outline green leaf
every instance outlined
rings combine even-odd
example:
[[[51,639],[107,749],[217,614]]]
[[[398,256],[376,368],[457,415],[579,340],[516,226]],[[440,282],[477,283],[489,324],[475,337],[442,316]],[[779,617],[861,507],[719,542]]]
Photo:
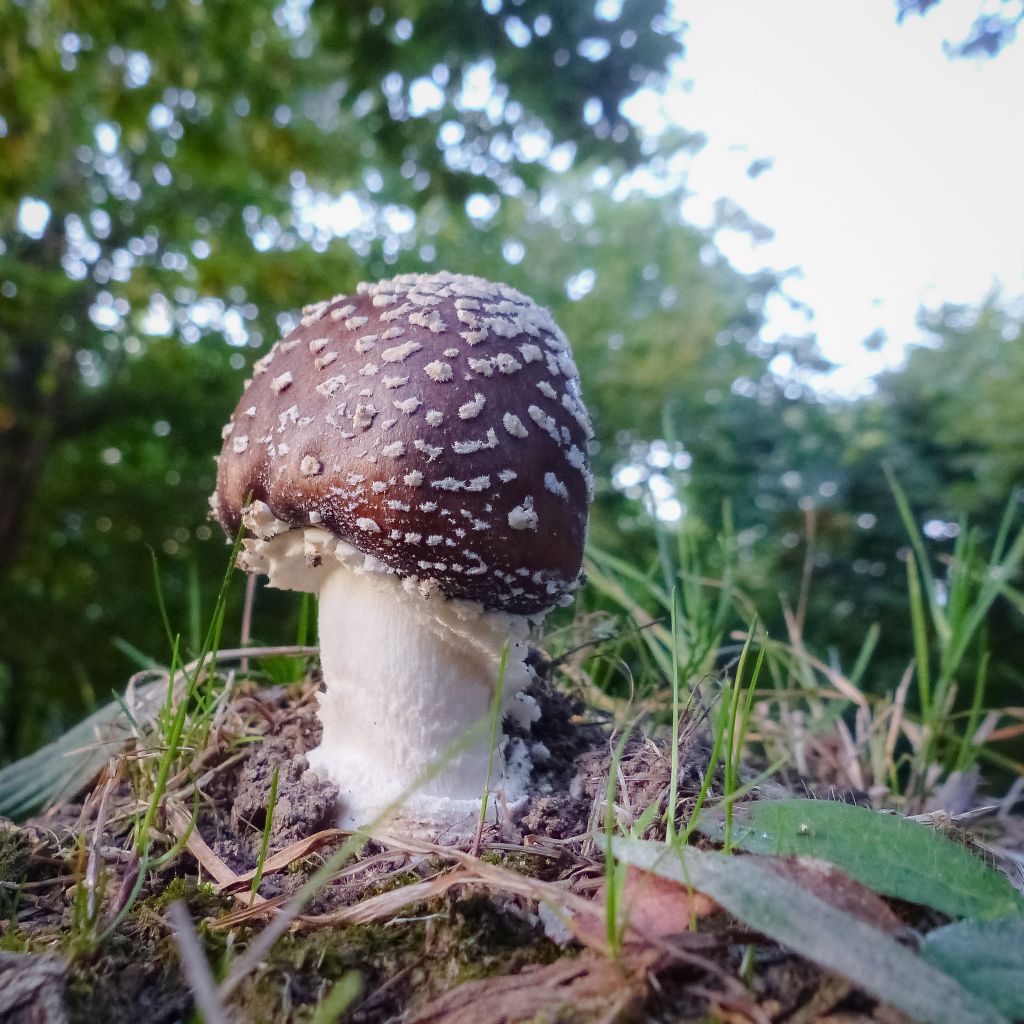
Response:
[[[805,855],[834,863],[854,879],[884,895],[928,906],[952,917],[993,918],[1024,911],[1024,901],[1007,880],[964,847],[925,826],[906,819],[839,802],[819,800],[789,799],[760,801],[738,809],[733,825],[733,845],[750,852],[774,855]],[[725,832],[722,823],[705,814],[699,828],[709,838],[720,840]]]
[[[0,769],[0,815],[18,820],[50,805],[58,799],[71,797],[90,783],[110,758],[120,753],[132,736],[131,726],[118,703],[112,702],[94,713],[60,737],[26,757]],[[167,691],[164,683],[158,687],[161,694]],[[139,689],[147,693],[154,684]]]
[[[1024,1018],[1024,916],[1016,915],[992,921],[965,921],[932,931],[922,940],[921,955],[925,960],[954,978],[966,989],[985,999],[1007,1016],[1014,1019]]]
[[[615,855],[627,863],[688,886],[712,897],[737,919],[824,968],[843,975],[871,995],[891,1005],[923,1024],[1007,1024],[1007,1018],[978,996],[876,928],[810,893],[801,885],[753,859],[629,839],[617,839],[614,844]]]

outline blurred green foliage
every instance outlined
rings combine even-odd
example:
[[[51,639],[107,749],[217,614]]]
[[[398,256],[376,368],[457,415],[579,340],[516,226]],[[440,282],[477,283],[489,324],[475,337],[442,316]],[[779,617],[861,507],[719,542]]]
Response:
[[[291,324],[298,306],[393,272],[444,267],[509,281],[551,307],[572,341],[598,434],[593,453],[599,484],[592,533],[602,547],[645,565],[655,554],[654,519],[712,542],[731,502],[742,580],[773,630],[781,631],[779,594],[795,602],[806,567],[815,572],[807,640],[820,653],[850,659],[874,620],[883,624],[872,686],[891,690],[909,657],[904,573],[896,554],[906,543],[880,466],[890,461],[937,545],[949,544],[962,512],[989,532],[1023,473],[1021,312],[994,297],[979,310],[946,307],[925,321],[935,340],[858,401],[826,401],[817,385],[829,369],[810,338],[763,339],[765,303],[781,294],[779,278],[737,274],[702,233],[683,222],[671,157],[701,142],[683,135],[651,139],[619,113],[620,101],[640,87],[653,87],[681,50],[678,30],[657,0],[577,5],[576,0],[347,2],[160,3],[125,0],[106,5],[26,1],[0,6],[0,761],[27,752],[120,688],[134,667],[114,638],[161,660],[167,655],[149,560],[157,552],[171,621],[184,632],[209,609],[228,551],[205,515],[221,430],[252,361]],[[297,602],[289,595],[259,593],[255,636],[273,641],[293,639]],[[1008,613],[991,676],[1004,688],[1020,684],[1011,649],[1020,629]],[[228,620],[236,630],[240,584]]]
[[[659,0],[629,0],[611,21],[569,0],[522,4],[515,19],[463,0],[391,3],[188,3],[128,0],[103,5],[25,0],[0,6],[0,625],[9,699],[3,706],[4,754],[21,752],[120,684],[128,665],[110,643],[117,635],[156,655],[162,652],[147,545],[172,562],[165,579],[172,619],[187,620],[189,593],[207,594],[225,553],[203,521],[219,427],[235,400],[246,365],[284,326],[288,310],[384,271],[448,210],[461,210],[468,197],[519,196],[536,187],[553,164],[604,158],[629,167],[641,158],[641,139],[618,112],[620,99],[643,84],[653,85],[681,44]],[[272,624],[273,600],[260,607]]]

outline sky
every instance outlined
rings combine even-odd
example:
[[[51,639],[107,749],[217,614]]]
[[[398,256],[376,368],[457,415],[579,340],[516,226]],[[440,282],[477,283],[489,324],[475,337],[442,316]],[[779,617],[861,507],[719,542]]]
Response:
[[[779,299],[769,309],[769,333],[813,329],[825,354],[841,365],[828,387],[840,395],[869,390],[871,373],[899,363],[908,345],[922,337],[915,321],[920,305],[979,301],[998,283],[1008,297],[1024,294],[1024,116],[1024,40],[1018,40],[994,59],[950,60],[943,51],[943,39],[962,40],[979,6],[977,0],[945,0],[927,14],[896,24],[894,0],[687,0],[679,5],[687,50],[663,99],[649,98],[645,119],[664,119],[707,134],[708,143],[687,169],[692,195],[683,208],[691,222],[709,223],[716,198],[728,196],[775,233],[772,241],[756,246],[736,232],[721,231],[716,241],[738,269],[800,267],[801,275],[788,280],[785,291],[814,311],[809,322]],[[879,328],[890,339],[878,353],[867,352],[861,342]],[[772,160],[770,168],[753,178],[746,171],[754,160]]]

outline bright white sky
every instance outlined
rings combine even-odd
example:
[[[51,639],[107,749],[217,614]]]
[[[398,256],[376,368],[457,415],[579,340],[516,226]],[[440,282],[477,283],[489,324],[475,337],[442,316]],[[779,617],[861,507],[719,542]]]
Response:
[[[678,15],[689,23],[686,57],[661,112],[686,127],[707,133],[709,144],[692,162],[688,181],[694,194],[684,208],[691,221],[707,222],[715,198],[729,196],[775,232],[775,239],[754,249],[745,239],[721,232],[718,243],[739,269],[800,266],[803,276],[788,283],[787,292],[812,307],[811,323],[827,356],[843,365],[832,385],[840,392],[860,391],[876,369],[899,363],[905,345],[921,336],[914,319],[920,304],[979,300],[999,281],[1008,295],[1024,294],[1024,115],[1024,41],[1019,40],[993,60],[949,60],[943,52],[942,39],[962,39],[979,7],[977,0],[944,0],[924,18],[912,17],[897,26],[894,0],[685,0]],[[801,330],[808,326],[781,302],[772,309],[771,330]],[[891,339],[881,353],[868,353],[859,343],[879,327]],[[750,162],[771,157],[774,167],[753,180],[745,174]]]

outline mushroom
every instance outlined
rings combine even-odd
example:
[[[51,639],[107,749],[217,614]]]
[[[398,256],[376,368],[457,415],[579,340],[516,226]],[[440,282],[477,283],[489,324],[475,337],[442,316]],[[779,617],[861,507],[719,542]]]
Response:
[[[509,804],[524,796],[530,765],[525,746],[483,736],[440,765],[418,789],[413,786],[492,708],[505,643],[509,648],[502,686],[502,712],[528,718],[537,711],[521,693],[532,677],[526,661],[528,632],[555,606],[570,603],[580,575],[592,481],[586,450],[591,431],[569,345],[548,311],[509,287],[466,275],[401,275],[304,308],[300,324],[258,361],[224,433],[212,509],[230,537],[243,525],[246,535],[237,564],[247,572],[268,574],[269,586],[317,593],[324,691],[319,695],[323,742],[307,756],[312,770],[339,787],[342,825],[366,824],[403,795],[402,815],[410,820],[449,827],[478,813],[490,765]]]

